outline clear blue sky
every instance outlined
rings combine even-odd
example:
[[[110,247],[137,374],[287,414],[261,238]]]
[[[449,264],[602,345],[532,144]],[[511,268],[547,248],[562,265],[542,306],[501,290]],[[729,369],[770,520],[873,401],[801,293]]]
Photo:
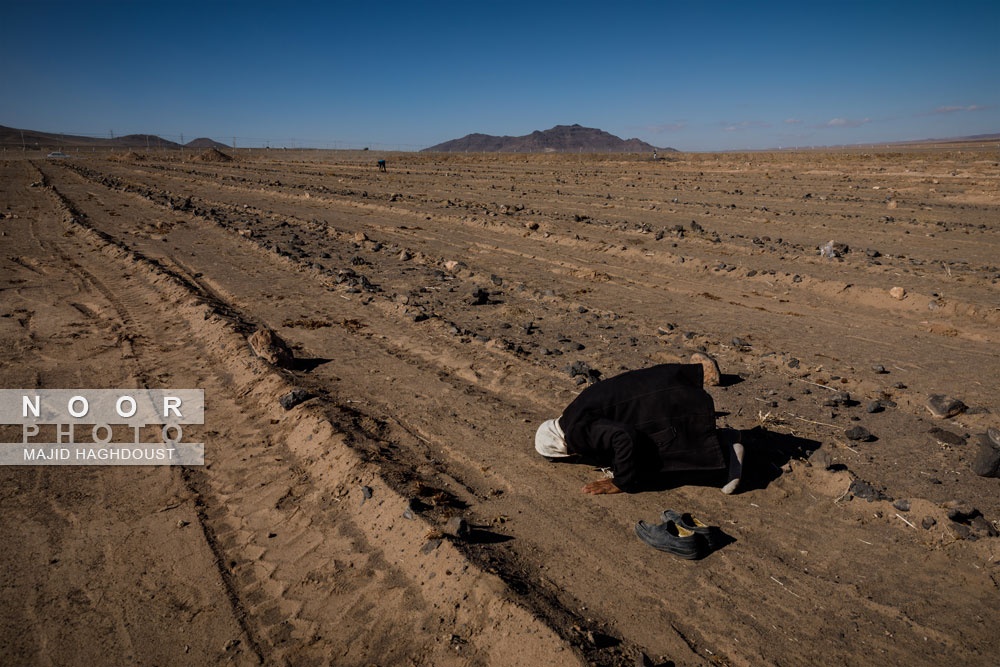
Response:
[[[0,41],[0,125],[81,134],[155,133],[172,139],[204,136],[246,144],[297,145],[342,142],[419,148],[473,132],[517,135],[572,122],[689,151],[889,141],[1000,132],[1000,2],[949,1],[793,2],[478,2],[434,3],[375,0],[335,3],[170,2],[8,2],[3,11],[4,38]]]

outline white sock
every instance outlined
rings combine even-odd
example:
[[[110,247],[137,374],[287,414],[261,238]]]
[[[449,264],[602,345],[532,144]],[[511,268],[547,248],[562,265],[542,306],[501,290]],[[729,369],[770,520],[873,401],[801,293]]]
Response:
[[[741,443],[735,441],[732,445],[729,467],[729,480],[726,485],[722,487],[722,492],[727,495],[731,494],[737,489],[741,479],[743,462],[745,449]]]

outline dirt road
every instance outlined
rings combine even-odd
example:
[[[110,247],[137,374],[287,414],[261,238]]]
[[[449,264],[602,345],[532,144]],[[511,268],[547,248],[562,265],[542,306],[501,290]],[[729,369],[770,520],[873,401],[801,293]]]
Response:
[[[4,655],[22,662],[64,663],[81,651],[150,663],[217,660],[304,664],[521,664],[653,662],[755,664],[991,664],[1000,650],[993,628],[1000,582],[1000,540],[988,534],[1000,516],[1000,485],[969,471],[977,435],[997,422],[998,214],[1000,169],[995,154],[925,152],[890,155],[827,153],[691,156],[656,163],[578,156],[393,156],[383,175],[359,153],[310,154],[222,163],[151,159],[3,163],[3,286],[3,387],[147,386],[205,388],[204,469],[5,469],[3,520],[18,547],[5,557]],[[545,463],[531,449],[533,430],[581,391],[583,362],[592,379],[687,356],[698,348],[717,356],[728,378],[712,392],[723,423],[753,432],[750,478],[739,496],[723,497],[715,480],[672,480],[660,491],[592,499],[579,493],[594,469]],[[681,562],[639,543],[630,528],[671,506],[721,526],[735,541],[701,562]],[[295,347],[297,367],[284,372],[253,356],[245,337],[266,325]],[[960,397],[971,409],[947,423],[931,418],[923,403],[933,392]],[[441,525],[459,513],[477,528],[468,540],[447,539]],[[980,510],[987,523],[953,526],[946,513],[955,507]],[[295,385],[315,397],[288,412],[276,400]],[[845,429],[868,427],[875,440],[849,442]],[[833,239],[839,258],[820,257],[816,248]],[[868,502],[861,481],[885,499]]]

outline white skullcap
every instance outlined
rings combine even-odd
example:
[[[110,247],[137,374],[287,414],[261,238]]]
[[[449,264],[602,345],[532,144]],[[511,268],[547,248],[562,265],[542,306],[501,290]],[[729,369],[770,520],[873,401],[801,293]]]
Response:
[[[535,447],[537,452],[541,455],[550,458],[557,458],[570,456],[567,447],[564,434],[558,422],[558,419],[551,419],[542,423],[536,432],[535,441]]]

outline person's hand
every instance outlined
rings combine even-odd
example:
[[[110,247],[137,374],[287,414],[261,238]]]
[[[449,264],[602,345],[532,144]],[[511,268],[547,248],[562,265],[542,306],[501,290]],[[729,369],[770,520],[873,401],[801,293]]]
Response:
[[[606,494],[613,494],[623,492],[614,483],[612,479],[608,478],[602,478],[602,479],[591,482],[585,485],[582,489],[583,492],[595,495]]]

